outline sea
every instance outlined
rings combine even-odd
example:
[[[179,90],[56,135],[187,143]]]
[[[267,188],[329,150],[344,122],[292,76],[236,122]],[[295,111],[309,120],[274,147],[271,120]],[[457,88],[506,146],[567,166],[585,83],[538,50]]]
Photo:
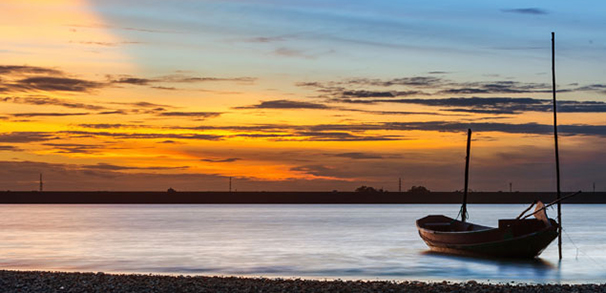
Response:
[[[536,259],[527,261],[482,259],[432,253],[420,238],[415,226],[415,220],[430,214],[442,214],[456,218],[460,205],[446,204],[333,204],[319,205],[243,204],[221,205],[144,204],[104,205],[21,204],[17,205],[0,205],[0,269],[155,274],[319,279],[368,280],[466,281],[471,280],[490,283],[600,283],[606,281],[606,205],[563,204],[563,260],[558,260],[557,239]],[[468,208],[470,222],[495,227],[499,218],[514,218],[528,206],[517,204],[470,204]],[[556,210],[549,209],[548,215],[555,218]]]

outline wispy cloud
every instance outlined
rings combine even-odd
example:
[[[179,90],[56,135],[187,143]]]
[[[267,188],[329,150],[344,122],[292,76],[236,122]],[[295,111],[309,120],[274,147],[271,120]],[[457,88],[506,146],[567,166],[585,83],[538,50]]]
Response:
[[[243,159],[235,157],[234,158],[216,159],[200,159],[200,161],[208,162],[213,163],[226,163],[235,162]]]
[[[330,109],[327,105],[316,103],[299,101],[283,100],[272,100],[270,101],[262,101],[258,104],[249,106],[236,107],[233,109]]]
[[[11,83],[4,83],[3,87],[0,87],[0,92],[14,92],[37,91],[45,91],[50,92],[57,91],[80,92],[87,92],[91,90],[101,88],[105,84],[97,82],[80,79],[63,77],[55,77],[41,76],[39,77],[30,77],[18,80]]]
[[[511,97],[494,97],[495,95],[510,94],[543,94],[551,92],[551,85],[543,83],[526,83],[508,80],[485,82],[456,82],[438,77],[420,77],[388,79],[384,80],[378,79],[358,78],[339,81],[323,82],[304,82],[295,84],[298,86],[313,89],[317,92],[317,98],[333,103],[341,103],[365,105],[369,104],[390,103],[413,104],[437,107],[442,107],[437,111],[445,111],[462,113],[501,114],[520,114],[526,112],[544,112],[552,110],[551,100],[546,99]],[[599,101],[582,101],[560,100],[558,104],[558,111],[572,113],[599,113],[606,112],[606,103]],[[571,84],[566,88],[558,89],[559,93],[588,91],[599,92],[606,92],[606,84],[593,84],[585,85]],[[391,89],[392,87],[405,85],[413,90],[403,90]],[[441,98],[445,95],[454,95],[463,97]],[[439,96],[440,98],[422,98],[418,96]],[[354,109],[331,107],[335,109],[357,111]],[[488,97],[480,97],[476,95],[488,95]],[[444,114],[436,111],[435,115]]]
[[[75,42],[75,43],[86,45],[104,46],[107,47],[115,47],[121,45],[143,44],[143,42],[131,41],[111,42],[91,41],[77,41],[79,42]],[[70,43],[74,43],[74,42],[70,42]]]
[[[0,65],[0,75],[6,75],[8,74],[15,75],[38,74],[63,75],[62,71],[52,68],[41,67],[31,66],[27,66],[5,65]]]
[[[161,133],[133,133],[135,132],[127,133],[103,132],[75,131],[60,131],[59,134],[64,134],[75,135],[81,137],[109,137],[123,139],[176,139],[199,140],[220,140],[225,136],[218,135],[193,133],[189,134]]]
[[[389,98],[405,96],[412,96],[429,95],[421,91],[380,91],[358,90],[348,90],[340,92],[344,98]]]
[[[545,15],[550,13],[547,10],[539,8],[517,8],[513,9],[501,9],[502,12],[509,13],[525,14],[534,15]]]
[[[7,151],[20,152],[24,151],[23,149],[15,146],[4,145],[0,145],[0,151]]]
[[[502,97],[488,98],[472,97],[470,98],[423,99],[376,100],[373,102],[388,102],[393,103],[416,104],[428,106],[445,107],[449,107],[440,109],[445,111],[475,113],[496,114],[520,114],[526,112],[550,112],[553,108],[552,101],[547,99],[519,98]],[[573,113],[602,113],[606,112],[606,102],[590,101],[558,101],[558,112]]]
[[[204,120],[209,118],[213,118],[218,117],[224,113],[218,112],[162,112],[158,114],[159,116],[170,117],[189,117],[196,118],[197,121]]]
[[[20,104],[26,104],[44,106],[50,105],[55,106],[59,106],[69,108],[81,109],[92,110],[102,110],[108,108],[98,105],[86,104],[68,100],[55,98],[43,97],[6,97],[4,98],[0,98],[0,101],[5,102],[10,102]]]
[[[107,147],[97,144],[93,145],[89,144],[80,144],[58,143],[43,143],[42,145],[51,147],[58,153],[81,154],[91,154],[96,153]]]
[[[98,163],[94,165],[82,165],[81,167],[86,169],[107,170],[113,171],[132,170],[168,170],[187,169],[190,167],[188,166],[169,167],[161,166],[142,167],[132,166],[127,166],[111,164],[103,163]]]
[[[48,132],[12,132],[8,133],[0,133],[0,142],[7,143],[27,143],[45,141],[57,139],[59,138],[56,134]]]
[[[128,128],[132,128],[145,127],[144,125],[132,124],[122,124],[118,123],[112,124],[106,123],[92,124],[88,123],[90,124],[78,124],[78,126],[86,128],[101,129],[113,129]]]
[[[83,116],[92,114],[90,113],[41,113],[33,112],[31,113],[17,113],[11,114],[12,116],[17,117],[54,117],[73,116]]]
[[[348,153],[344,153],[332,154],[334,155],[332,156],[359,160],[364,159],[384,159],[385,157],[381,155],[377,154],[370,153],[354,152],[349,152]]]

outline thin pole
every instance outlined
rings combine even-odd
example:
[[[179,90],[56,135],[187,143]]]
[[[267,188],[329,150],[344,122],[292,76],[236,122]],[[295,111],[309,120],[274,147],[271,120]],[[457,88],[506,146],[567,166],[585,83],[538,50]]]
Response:
[[[530,214],[523,217],[522,219],[525,219],[557,203],[558,204],[565,199],[567,199],[582,193],[582,191],[578,191],[578,192],[573,193],[556,200],[546,205]],[[515,219],[520,219],[523,214],[523,213],[517,218]],[[524,212],[525,213],[527,210]]]
[[[561,198],[560,181],[559,151],[558,142],[557,119],[556,100],[556,87],[555,64],[555,34],[553,31],[551,40],[552,44],[552,82],[553,104],[554,135],[555,147],[556,170],[557,182],[557,197],[558,201]],[[561,202],[558,202],[557,207],[559,228],[558,239],[558,245],[559,259],[562,259],[562,229],[561,206]]]
[[[229,177],[229,191],[231,194],[232,190],[232,177]]]
[[[470,152],[471,136],[472,132],[471,129],[468,129],[467,145],[466,154],[465,176],[464,192],[462,210],[462,222],[465,222],[466,220],[467,209],[466,206],[468,190],[468,182],[469,168]]]
[[[39,191],[42,192],[43,190],[43,184],[42,177],[42,173],[40,173],[39,186]]]
[[[399,190],[400,194],[402,191],[402,187],[401,178],[399,178]]]

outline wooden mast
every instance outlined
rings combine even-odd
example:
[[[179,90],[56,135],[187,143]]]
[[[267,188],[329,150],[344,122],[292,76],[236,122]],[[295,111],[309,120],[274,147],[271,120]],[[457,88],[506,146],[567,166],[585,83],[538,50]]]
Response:
[[[466,221],[467,210],[466,206],[468,190],[468,180],[469,170],[470,150],[471,136],[472,132],[471,129],[468,129],[467,145],[466,154],[465,176],[464,192],[462,208],[461,210],[462,222]]]
[[[554,131],[555,151],[556,167],[557,189],[557,200],[561,199],[560,180],[559,151],[558,142],[557,120],[556,99],[556,88],[555,65],[555,34],[553,31],[551,40],[552,44],[552,82],[553,104],[553,111]],[[562,259],[562,229],[561,206],[561,202],[558,202],[557,206],[558,220],[559,226],[558,241],[558,245],[559,259]]]

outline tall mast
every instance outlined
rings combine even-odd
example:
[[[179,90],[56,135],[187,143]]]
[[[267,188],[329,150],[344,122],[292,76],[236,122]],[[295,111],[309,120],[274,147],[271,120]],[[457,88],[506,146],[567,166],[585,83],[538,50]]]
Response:
[[[470,152],[471,136],[472,132],[471,129],[468,129],[467,145],[466,154],[465,176],[464,192],[462,208],[461,210],[462,216],[462,222],[466,221],[467,210],[466,206],[468,190],[468,182],[469,168]]]
[[[39,191],[42,192],[43,190],[43,184],[42,177],[42,173],[40,173],[39,186]]]
[[[556,172],[557,182],[557,197],[558,201],[561,197],[560,182],[559,150],[558,143],[557,116],[556,103],[556,87],[555,64],[555,34],[553,31],[551,40],[552,46],[552,82],[553,104],[554,137],[555,145]],[[559,259],[562,259],[562,230],[561,207],[561,202],[558,202],[557,208],[559,228],[558,239],[558,245]]]

